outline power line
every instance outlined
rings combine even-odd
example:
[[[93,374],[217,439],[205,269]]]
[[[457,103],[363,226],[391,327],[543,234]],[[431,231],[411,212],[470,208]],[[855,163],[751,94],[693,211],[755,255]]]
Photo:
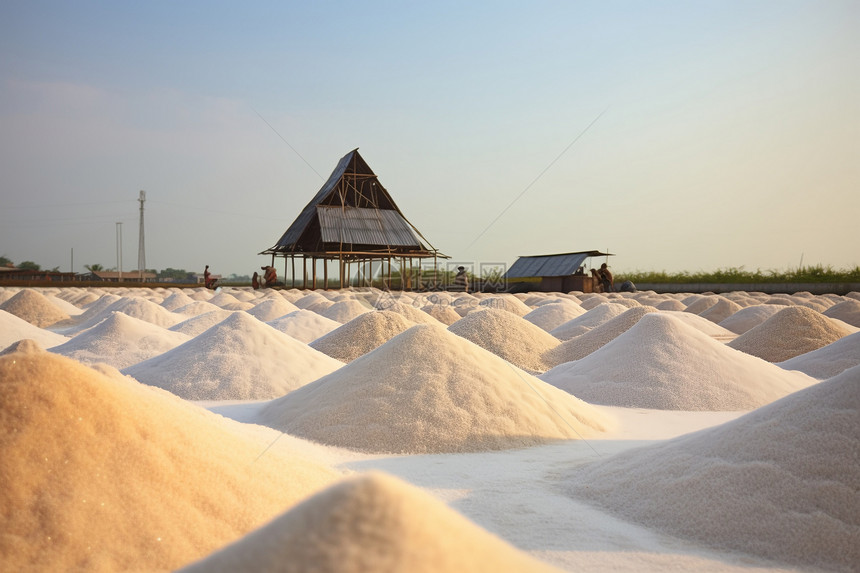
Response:
[[[474,240],[467,246],[466,250],[468,250],[499,220],[527,191],[587,132],[600,118],[608,110],[608,106],[590,122],[561,152],[507,205]]]
[[[281,140],[289,146],[292,151],[308,165],[312,171],[314,171],[320,179],[324,179],[304,157],[266,120],[259,112],[252,108],[253,110],[263,122],[271,128]]]

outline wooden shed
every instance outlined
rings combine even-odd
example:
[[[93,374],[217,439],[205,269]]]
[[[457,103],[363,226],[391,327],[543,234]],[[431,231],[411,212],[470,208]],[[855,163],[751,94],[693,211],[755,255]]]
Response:
[[[340,288],[350,285],[350,278],[355,270],[357,286],[371,285],[374,276],[379,277],[383,287],[409,289],[419,287],[422,265],[432,261],[433,276],[430,280],[434,282],[437,260],[450,258],[437,250],[403,214],[356,148],[342,157],[326,182],[274,245],[259,254],[271,254],[274,267],[276,257],[284,257],[284,277],[290,277],[292,285],[303,288],[329,288],[329,265],[334,265]],[[322,285],[318,284],[319,262],[322,267]],[[391,279],[396,266],[396,280]]]
[[[596,291],[593,277],[585,271],[586,262],[589,258],[614,256],[610,253],[593,250],[577,252],[547,255],[525,256],[519,257],[505,274],[505,278],[510,290],[521,291],[564,292],[577,291],[588,293]]]

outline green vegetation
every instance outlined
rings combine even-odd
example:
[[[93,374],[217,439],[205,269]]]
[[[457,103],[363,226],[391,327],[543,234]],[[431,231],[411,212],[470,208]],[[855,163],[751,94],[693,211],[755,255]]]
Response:
[[[644,283],[655,283],[659,284],[676,283],[684,284],[697,283],[713,283],[717,284],[734,283],[748,284],[757,283],[829,283],[860,282],[860,266],[848,269],[836,269],[831,266],[817,265],[801,267],[784,271],[770,270],[763,271],[759,269],[752,271],[745,270],[744,267],[732,268],[725,268],[710,272],[701,271],[693,273],[686,271],[674,273],[647,271],[638,271],[622,273],[618,273],[615,279],[616,285],[628,279],[635,284]]]

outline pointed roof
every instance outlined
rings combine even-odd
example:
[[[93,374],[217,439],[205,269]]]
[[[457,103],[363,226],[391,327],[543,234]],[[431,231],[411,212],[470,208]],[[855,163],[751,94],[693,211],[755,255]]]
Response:
[[[442,256],[405,217],[356,148],[342,157],[328,179],[274,246],[260,254],[313,253],[324,256],[327,251],[346,252],[355,251],[418,256]]]

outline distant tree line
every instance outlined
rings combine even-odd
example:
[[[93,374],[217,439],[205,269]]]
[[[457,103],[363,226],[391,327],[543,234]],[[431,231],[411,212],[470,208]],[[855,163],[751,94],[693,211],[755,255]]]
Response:
[[[145,269],[145,272],[156,274],[156,281],[171,282],[180,282],[185,283],[192,282],[196,282],[196,278],[197,272],[191,272],[184,269],[175,269],[169,267],[160,271],[153,269]],[[7,256],[4,255],[0,257],[0,267],[14,267],[19,269],[39,271],[43,270],[40,265],[32,261],[26,261],[16,264]],[[234,273],[228,276],[222,277],[221,283],[230,283],[237,284],[250,283],[251,279],[249,275],[238,275]],[[106,268],[103,265],[97,264],[87,264],[83,266],[88,272],[117,271],[116,267]],[[49,272],[60,272],[59,267],[55,267]]]

